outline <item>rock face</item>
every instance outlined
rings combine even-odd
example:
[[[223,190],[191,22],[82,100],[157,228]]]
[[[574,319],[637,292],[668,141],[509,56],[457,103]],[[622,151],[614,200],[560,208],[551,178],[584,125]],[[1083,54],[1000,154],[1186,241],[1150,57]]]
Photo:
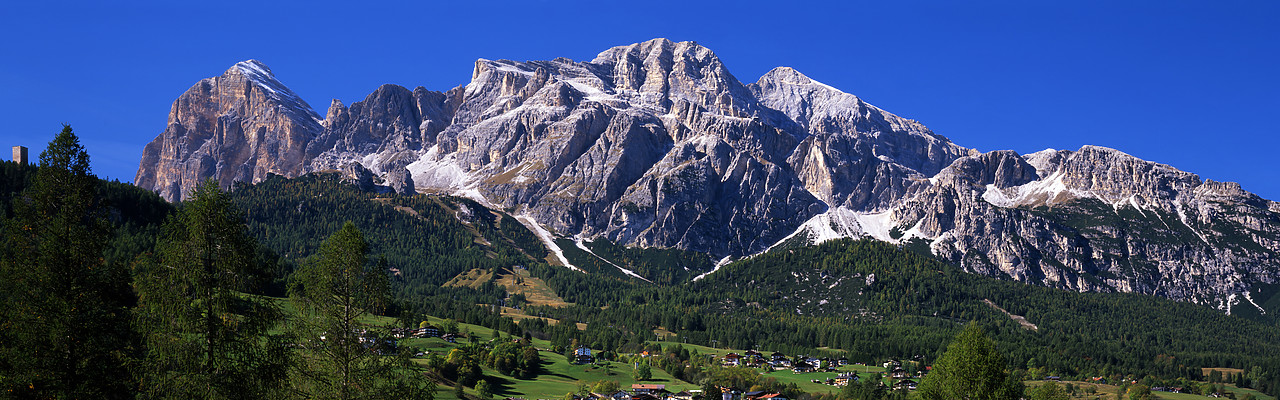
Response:
[[[922,244],[971,271],[1076,290],[1141,292],[1206,303],[1235,304],[1257,283],[1273,283],[1280,246],[1280,205],[1242,191],[1237,184],[1202,181],[1198,176],[1101,147],[1020,155],[1010,151],[982,153],[959,146],[914,121],[899,117],[783,66],[752,83],[743,85],[707,47],[659,39],[605,50],[590,62],[477,60],[470,83],[444,92],[385,85],[349,107],[334,99],[323,120],[256,61],[241,62],[220,77],[203,80],[175,102],[168,128],[146,148],[136,183],[176,201],[200,179],[212,177],[227,186],[236,181],[256,182],[270,173],[294,176],[316,171],[342,170],[357,183],[376,182],[401,192],[425,191],[459,193],[510,211],[560,235],[608,239],[619,244],[696,250],[717,258],[750,255],[777,246],[864,235],[906,244]]]
[[[266,66],[254,59],[236,64],[219,77],[201,80],[176,100],[169,114],[167,129],[145,147],[135,182],[137,186],[157,191],[163,197],[171,201],[182,199],[204,179],[214,178],[225,187],[236,181],[257,182],[269,174],[294,175],[307,158],[305,148],[320,130],[320,118],[304,101],[278,81]]]

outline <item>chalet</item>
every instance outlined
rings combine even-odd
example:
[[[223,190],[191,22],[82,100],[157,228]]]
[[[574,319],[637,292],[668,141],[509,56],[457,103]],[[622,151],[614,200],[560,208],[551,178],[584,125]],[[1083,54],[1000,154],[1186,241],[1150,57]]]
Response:
[[[742,392],[734,388],[728,387],[720,387],[721,395],[721,400],[740,400]]]
[[[729,366],[737,366],[741,364],[741,355],[734,353],[730,353],[724,357],[724,365]]]
[[[685,390],[672,394],[669,398],[676,400],[693,400],[694,395],[691,391]]]
[[[432,325],[428,325],[419,329],[419,336],[423,338],[437,337],[441,337],[441,329],[438,327]]]
[[[909,377],[909,374],[903,369],[899,366],[894,366],[889,375],[892,379],[903,379]]]
[[[858,382],[860,379],[856,372],[843,372],[837,375],[836,381],[836,385],[841,386],[854,382]]]
[[[595,362],[594,358],[590,349],[584,346],[575,350],[575,364],[589,364]]]
[[[775,362],[788,359],[788,357],[784,354],[780,352],[775,352],[771,354],[771,360]]]
[[[895,383],[894,386],[895,389],[901,389],[914,390],[918,387],[918,382],[908,379],[904,379]]]
[[[769,393],[763,391],[752,391],[743,393],[742,398],[745,400],[755,400],[764,395]]]
[[[607,395],[606,400],[634,400],[633,396],[625,390],[618,390],[618,391]]]
[[[789,400],[785,397],[778,393],[770,393],[763,396],[757,398],[757,400]]]
[[[631,387],[633,393],[640,394],[648,394],[656,396],[663,394],[670,393],[665,389],[665,385],[661,384],[633,384]]]
[[[836,360],[837,367],[838,366],[845,366],[849,365],[849,359],[845,357],[841,357]]]
[[[456,343],[457,337],[457,335],[451,334],[445,334],[441,336],[442,339],[449,343]]]
[[[795,363],[792,369],[796,373],[807,373],[815,371],[815,367],[811,364],[804,361],[800,361]]]
[[[652,394],[639,393],[631,395],[631,400],[660,400],[659,397]]]
[[[787,369],[792,367],[792,363],[791,360],[784,358],[778,359],[770,362],[774,369]]]

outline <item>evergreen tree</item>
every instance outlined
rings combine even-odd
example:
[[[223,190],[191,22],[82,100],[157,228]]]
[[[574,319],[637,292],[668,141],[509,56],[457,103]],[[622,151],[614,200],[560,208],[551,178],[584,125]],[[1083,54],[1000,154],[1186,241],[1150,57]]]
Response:
[[[1010,379],[1005,370],[1005,359],[995,348],[994,344],[977,324],[971,324],[955,337],[942,356],[935,364],[931,373],[927,375],[921,384],[919,391],[921,398],[926,400],[945,399],[965,399],[982,400],[1019,399],[1022,394],[1020,383]]]
[[[281,393],[285,386],[290,352],[283,337],[269,334],[283,319],[281,311],[271,302],[246,294],[269,280],[269,272],[254,261],[255,244],[247,235],[243,221],[216,182],[209,179],[196,188],[179,212],[164,225],[157,245],[158,259],[153,262],[138,262],[136,288],[139,294],[138,322],[147,345],[146,361],[143,365],[143,398],[221,399],[228,398],[262,398]]]
[[[359,322],[360,316],[381,311],[388,301],[388,280],[383,263],[373,263],[368,256],[368,244],[354,224],[349,222],[321,244],[318,254],[303,265],[295,274],[290,296],[298,314],[291,327],[306,350],[298,371],[298,387],[306,397],[320,399],[411,398],[432,399],[435,386],[428,382],[408,358],[408,351],[401,351],[393,355],[382,355],[394,351],[385,346],[386,339],[370,332],[370,328]]]
[[[128,308],[134,300],[128,285],[128,271],[121,267],[103,262],[103,253],[112,232],[98,194],[98,179],[91,173],[88,155],[70,126],[64,124],[63,129],[40,155],[38,172],[31,185],[12,199],[13,218],[4,223],[4,244],[0,261],[0,364],[0,389],[15,397],[46,398],[126,398],[132,396],[132,379],[126,366],[134,353]]]

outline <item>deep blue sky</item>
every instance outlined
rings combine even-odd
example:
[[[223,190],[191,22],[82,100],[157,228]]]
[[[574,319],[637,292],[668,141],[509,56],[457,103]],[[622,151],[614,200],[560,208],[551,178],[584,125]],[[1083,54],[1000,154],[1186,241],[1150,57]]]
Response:
[[[738,79],[750,83],[775,66],[789,66],[898,115],[915,119],[960,145],[986,151],[1009,148],[1025,154],[1047,148],[1076,149],[1085,144],[1104,145],[1216,180],[1235,181],[1266,198],[1280,200],[1280,180],[1275,179],[1280,110],[1280,1],[1083,1],[1061,2],[1018,1],[734,2],[598,1],[563,2],[525,0],[457,5],[402,4],[383,2],[210,2],[206,4],[115,2],[8,4],[0,12],[0,142],[6,160],[9,145],[26,145],[35,158],[64,122],[71,123],[89,150],[97,175],[131,182],[143,146],[163,130],[172,101],[201,78],[219,75],[236,62],[255,57],[270,66],[278,77],[322,113],[332,97],[350,105],[386,82],[443,91],[468,82],[475,58],[537,60],[561,57],[587,61],[609,47],[663,37],[678,41],[693,40],[715,51]]]

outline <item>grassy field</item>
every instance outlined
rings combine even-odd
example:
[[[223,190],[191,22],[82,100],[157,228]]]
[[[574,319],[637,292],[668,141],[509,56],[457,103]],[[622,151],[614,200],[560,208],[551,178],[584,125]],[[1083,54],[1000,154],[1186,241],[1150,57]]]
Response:
[[[520,268],[509,274],[499,274],[496,284],[505,286],[510,294],[520,293],[525,296],[530,305],[560,307],[573,305],[559,296],[543,281],[539,278],[531,276],[527,269]]]
[[[1067,382],[1065,381],[1060,384],[1065,384],[1069,383],[1075,386],[1077,393],[1071,399],[1090,399],[1107,400],[1114,399],[1117,388],[1117,386],[1111,385],[1082,382]],[[1153,392],[1154,397],[1158,399],[1175,400],[1201,400],[1218,399],[1213,397],[1181,393]],[[1229,392],[1234,392],[1237,399],[1247,393],[1253,395],[1256,400],[1275,400],[1273,397],[1267,396],[1251,389],[1242,389],[1229,385],[1225,387]],[[1026,385],[1028,392],[1034,388],[1045,383],[1045,381],[1026,381]],[[1085,394],[1085,388],[1092,387],[1096,390],[1094,394]]]
[[[813,380],[823,381],[836,378],[840,372],[855,372],[863,379],[870,379],[874,373],[882,373],[884,369],[877,366],[864,367],[864,366],[848,366],[837,369],[839,372],[820,372],[804,373],[798,374],[791,371],[781,370],[775,371],[770,373],[762,374],[762,377],[770,377],[776,379],[780,382],[786,384],[795,383],[801,390],[811,393],[838,393],[843,387],[827,385],[823,383],[814,383]],[[890,381],[887,378],[884,382],[889,385]]]
[[[495,395],[503,397],[522,397],[531,399],[561,398],[564,394],[577,391],[578,381],[589,382],[604,380],[617,381],[622,388],[629,388],[632,383],[664,384],[673,392],[688,389],[696,389],[697,385],[675,379],[661,369],[652,368],[652,379],[641,382],[635,380],[632,375],[633,367],[629,364],[613,362],[603,362],[604,366],[598,365],[577,365],[569,363],[566,357],[559,354],[541,351],[543,373],[531,379],[520,379],[501,375],[486,368],[486,380],[495,387]]]

